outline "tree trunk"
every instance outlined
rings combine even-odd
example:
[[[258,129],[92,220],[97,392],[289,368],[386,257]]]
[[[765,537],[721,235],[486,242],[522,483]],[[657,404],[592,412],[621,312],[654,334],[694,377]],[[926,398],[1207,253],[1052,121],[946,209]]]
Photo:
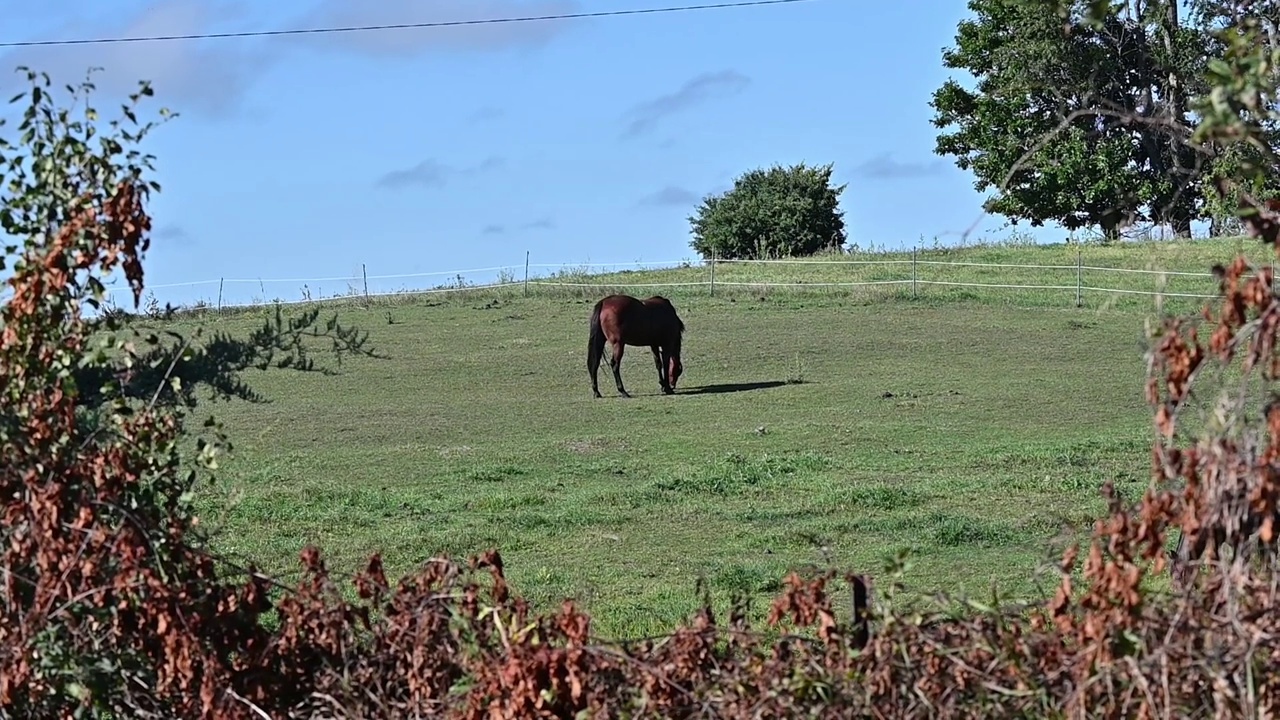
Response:
[[[1116,211],[1107,211],[1098,219],[1104,236],[1104,242],[1109,244],[1118,241],[1120,236],[1119,230],[1120,220],[1120,213]]]
[[[1171,218],[1171,222],[1175,235],[1179,239],[1192,239],[1192,229],[1191,227],[1192,219],[1188,216],[1181,215]]]
[[[1171,61],[1174,57],[1174,39],[1180,30],[1178,1],[1174,0],[1166,0],[1162,37],[1167,56]],[[1187,102],[1181,87],[1180,80],[1175,70],[1171,68],[1168,77],[1167,91],[1170,108],[1174,114],[1174,119],[1181,125],[1186,125]]]

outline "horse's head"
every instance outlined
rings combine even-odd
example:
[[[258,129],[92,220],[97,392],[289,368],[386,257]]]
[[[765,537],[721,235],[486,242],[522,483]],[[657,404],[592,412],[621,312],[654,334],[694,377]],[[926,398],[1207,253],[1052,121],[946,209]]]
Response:
[[[678,353],[673,353],[668,355],[667,377],[670,388],[674,391],[678,380],[683,370],[683,366],[680,357]]]

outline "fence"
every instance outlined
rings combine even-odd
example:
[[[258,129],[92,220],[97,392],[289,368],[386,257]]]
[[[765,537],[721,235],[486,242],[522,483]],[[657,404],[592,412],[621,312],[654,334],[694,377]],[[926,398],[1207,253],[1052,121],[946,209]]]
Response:
[[[183,302],[164,299],[176,307],[234,308],[276,304],[296,304],[402,295],[425,295],[494,289],[513,289],[526,294],[539,287],[638,289],[676,288],[704,288],[713,297],[718,288],[810,288],[909,287],[913,297],[929,286],[1060,292],[1073,297],[1077,306],[1082,306],[1086,292],[1188,298],[1216,298],[1212,273],[1177,271],[1085,264],[1080,254],[1072,264],[1027,264],[924,259],[914,250],[908,259],[807,259],[674,261],[639,263],[546,263],[513,265],[420,273],[370,275],[362,264],[360,275],[313,278],[234,278],[148,285],[148,291],[209,287],[209,296]],[[379,289],[378,284],[453,275],[455,282],[423,288]],[[1118,287],[1124,284],[1094,279],[1115,275],[1153,278],[1161,287]],[[267,285],[301,284],[302,299],[268,298]],[[263,295],[251,301],[234,300],[228,288],[255,284]],[[321,292],[324,283],[346,283],[347,291],[325,297]],[[1016,282],[991,275],[1036,274],[1034,281]],[[638,270],[652,273],[654,278],[628,283],[628,275]],[[464,277],[489,273],[490,280],[469,284]],[[530,275],[531,270],[552,268],[560,271],[547,276]],[[802,268],[818,279],[795,278],[794,269]],[[588,268],[626,268],[588,275]],[[1168,287],[1170,278],[1184,278],[1181,288]],[[107,291],[128,296],[128,287],[113,287]],[[951,278],[937,278],[938,271],[952,273]],[[780,273],[775,269],[790,266],[791,273]],[[760,277],[761,268],[774,277]],[[1047,275],[1057,281],[1040,282]]]

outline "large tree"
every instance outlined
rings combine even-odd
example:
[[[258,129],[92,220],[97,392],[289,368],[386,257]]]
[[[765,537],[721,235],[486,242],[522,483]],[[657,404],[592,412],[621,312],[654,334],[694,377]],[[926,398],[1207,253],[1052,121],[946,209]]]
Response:
[[[838,200],[846,185],[833,186],[831,182],[833,165],[811,166],[802,163],[788,167],[776,165],[768,169],[753,169],[736,178],[733,188],[718,196],[708,196],[689,219],[693,236],[690,246],[704,257],[743,259],[809,255],[824,249],[840,248],[846,241],[845,224]]]
[[[1212,221],[1212,234],[1235,233],[1242,230],[1237,214],[1245,194],[1258,198],[1280,197],[1280,116],[1274,103],[1275,93],[1272,87],[1272,103],[1262,102],[1252,108],[1232,108],[1229,103],[1214,102],[1207,90],[1214,77],[1206,71],[1199,95],[1209,99],[1210,106],[1232,114],[1239,113],[1251,132],[1247,134],[1231,133],[1235,142],[1226,143],[1210,138],[1200,141],[1212,158],[1209,171],[1201,177],[1201,191],[1206,197],[1204,215]],[[1280,0],[1258,0],[1243,13],[1236,0],[1189,0],[1189,18],[1199,31],[1214,39],[1214,57],[1222,57],[1228,50],[1218,36],[1219,32],[1238,37],[1252,26],[1257,42],[1248,43],[1259,53],[1280,53]],[[1236,101],[1250,97],[1245,86],[1235,88]],[[1219,189],[1219,185],[1228,178],[1233,181]],[[1259,65],[1259,71],[1266,72],[1265,67]],[[1276,76],[1272,69],[1272,85]],[[1235,85],[1239,80],[1229,79]]]
[[[1129,92],[1118,99],[1120,119],[1110,119],[1134,133],[1139,145],[1141,167],[1149,179],[1147,200],[1152,219],[1172,226],[1178,237],[1190,237],[1192,219],[1205,215],[1205,196],[1198,181],[1212,168],[1214,153],[1189,142],[1198,120],[1189,108],[1189,99],[1209,92],[1205,79],[1209,58],[1220,55],[1223,47],[1204,27],[1183,21],[1178,2],[1167,0],[1129,0],[1122,9],[1123,15],[1105,24],[1103,38],[1114,47],[1131,48],[1125,57],[1132,57],[1131,67],[1126,68],[1130,80]]]
[[[1085,22],[1086,2],[1064,2],[1063,17],[1045,12],[1035,4],[995,0],[970,0],[969,7],[975,16],[958,24],[955,46],[944,51],[944,65],[969,72],[978,81],[972,90],[950,79],[933,94],[934,125],[946,131],[937,137],[936,153],[955,157],[957,166],[974,172],[976,189],[995,191],[985,204],[986,210],[1039,226],[1053,220],[1070,229],[1098,226],[1108,238],[1117,238],[1123,223],[1144,219],[1171,224],[1180,235],[1189,235],[1191,220],[1201,212],[1204,200],[1197,181],[1206,168],[1204,157],[1186,141],[1194,127],[1186,108],[1188,94],[1197,92],[1209,45],[1207,34],[1180,21],[1174,1],[1138,0],[1111,6],[1097,23]]]

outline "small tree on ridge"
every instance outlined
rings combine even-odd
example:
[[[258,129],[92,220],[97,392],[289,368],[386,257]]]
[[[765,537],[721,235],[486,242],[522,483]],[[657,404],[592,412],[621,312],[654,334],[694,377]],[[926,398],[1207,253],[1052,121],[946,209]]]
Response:
[[[713,256],[730,259],[759,259],[773,257],[810,255],[822,250],[841,247],[847,241],[843,213],[839,208],[839,196],[847,186],[831,184],[832,164],[811,167],[801,163],[788,167],[776,165],[768,169],[754,169],[738,177],[732,189],[718,196],[708,196],[689,219],[693,236],[690,246],[705,258]]]

